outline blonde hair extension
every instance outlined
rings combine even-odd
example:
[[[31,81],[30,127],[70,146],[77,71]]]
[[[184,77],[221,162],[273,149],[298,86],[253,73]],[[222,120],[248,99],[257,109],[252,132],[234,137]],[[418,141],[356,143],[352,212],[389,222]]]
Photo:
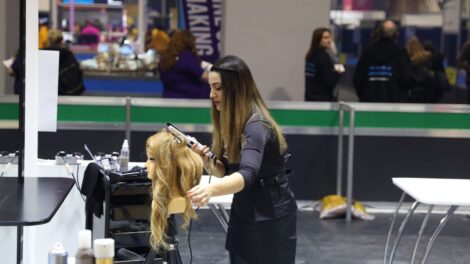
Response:
[[[147,162],[148,178],[152,180],[152,188],[151,223],[151,235],[150,240],[152,247],[159,252],[161,248],[168,249],[168,244],[165,232],[167,227],[168,209],[168,205],[173,198],[182,197],[186,199],[186,206],[183,215],[183,222],[182,227],[185,228],[189,223],[190,219],[196,218],[195,212],[186,196],[186,192],[199,183],[203,172],[203,162],[201,157],[186,146],[184,142],[174,136],[169,132],[163,130],[147,138],[146,149],[148,158]]]

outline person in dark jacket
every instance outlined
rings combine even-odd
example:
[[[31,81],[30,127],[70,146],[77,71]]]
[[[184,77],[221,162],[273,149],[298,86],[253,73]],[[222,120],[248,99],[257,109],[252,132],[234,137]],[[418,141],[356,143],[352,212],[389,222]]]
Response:
[[[332,61],[331,57],[327,51],[331,48],[332,44],[331,31],[326,28],[318,28],[314,30],[310,47],[305,58],[305,101],[336,101],[337,97],[334,92],[335,88],[340,76],[340,72],[335,70],[335,67]]]
[[[466,73],[466,77],[467,97],[467,103],[470,104],[470,53],[470,41],[467,41],[462,48],[459,55],[457,63],[459,68],[464,70]]]
[[[429,51],[425,50],[421,43],[417,37],[411,37],[407,43],[406,48],[411,60],[413,72],[415,80],[415,86],[410,93],[410,101],[417,103],[437,103],[442,96],[444,90],[439,87],[439,83],[437,81],[437,71],[442,69],[441,73],[444,74],[444,68],[440,69],[439,65],[435,65],[433,54]]]
[[[65,47],[63,43],[63,36],[60,30],[51,29],[48,34],[48,45],[44,50],[51,50],[59,52],[59,66],[58,95],[80,95],[84,93],[85,89],[83,78],[83,73],[81,69],[79,63],[75,57],[72,51]]]
[[[296,216],[297,206],[289,184],[288,173],[285,168],[287,144],[281,131],[269,112],[257,88],[248,66],[237,56],[226,56],[214,64],[209,73],[209,81],[211,89],[213,131],[212,136],[212,149],[218,159],[214,162],[207,157],[209,149],[206,145],[199,148],[194,145],[193,149],[203,157],[206,171],[215,176],[226,176],[207,185],[197,185],[188,192],[188,196],[196,206],[204,206],[212,196],[234,193],[226,242],[226,248],[229,252],[230,264],[294,264],[296,248]]]
[[[424,41],[423,44],[423,48],[431,53],[432,68],[435,70],[442,71],[440,72],[445,72],[444,61],[444,55],[439,52],[433,44],[432,42],[428,41]]]
[[[380,24],[374,35],[374,43],[365,50],[361,55],[355,69],[354,78],[354,87],[361,102],[409,102],[409,91],[414,87],[414,79],[410,60],[405,48],[400,47],[395,43],[398,36],[398,29],[396,25],[393,21],[388,20]]]

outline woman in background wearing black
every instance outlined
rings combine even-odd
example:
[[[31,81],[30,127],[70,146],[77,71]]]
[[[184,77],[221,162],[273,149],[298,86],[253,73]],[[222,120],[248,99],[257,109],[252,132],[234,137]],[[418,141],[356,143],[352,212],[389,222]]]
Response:
[[[327,52],[331,48],[332,42],[331,31],[326,28],[317,28],[313,33],[311,44],[306,56],[305,65],[305,101],[336,101],[337,97],[334,93],[335,88],[340,76],[340,73],[344,71],[344,69],[336,70],[331,58]]]

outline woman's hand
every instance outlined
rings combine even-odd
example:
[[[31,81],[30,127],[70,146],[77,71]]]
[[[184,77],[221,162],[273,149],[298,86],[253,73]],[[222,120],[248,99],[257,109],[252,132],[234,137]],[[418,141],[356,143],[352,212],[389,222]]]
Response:
[[[204,162],[206,162],[210,160],[208,153],[210,152],[210,148],[206,145],[203,145],[199,143],[195,143],[197,144],[193,144],[191,148],[194,152],[198,153],[203,158]],[[198,142],[194,139],[195,141],[193,142]]]
[[[209,201],[213,194],[213,190],[211,186],[212,185],[197,185],[190,190],[189,190],[187,194],[188,198],[192,201],[193,204],[199,207],[206,205]]]

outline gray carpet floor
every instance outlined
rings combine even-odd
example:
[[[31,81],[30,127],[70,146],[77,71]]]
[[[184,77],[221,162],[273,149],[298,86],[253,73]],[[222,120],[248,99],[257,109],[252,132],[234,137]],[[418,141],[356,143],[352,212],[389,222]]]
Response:
[[[319,220],[318,213],[307,210],[301,210],[298,215],[298,235],[296,263],[301,264],[305,263],[312,264],[376,264],[383,263],[383,257],[384,247],[392,214],[388,213],[376,213],[373,221],[354,220],[349,226],[343,219],[327,220]],[[191,245],[193,256],[192,263],[197,264],[201,263],[208,264],[229,264],[227,253],[224,248],[225,242],[225,233],[219,225],[211,211],[206,209],[202,209],[198,211],[199,219],[193,222],[191,233]],[[470,218],[464,214],[459,214],[453,216],[444,229],[435,244],[427,263],[434,264],[452,263],[457,264],[470,263]],[[394,263],[409,263],[413,246],[424,214],[418,213],[411,219],[398,248]],[[181,230],[178,236],[179,240],[179,248],[183,263],[190,263],[190,256],[188,244],[188,231]],[[438,214],[431,217],[426,231],[422,241],[427,241],[433,229],[439,222],[443,215]],[[419,253],[424,247],[422,242]],[[404,217],[401,213],[399,220]]]

